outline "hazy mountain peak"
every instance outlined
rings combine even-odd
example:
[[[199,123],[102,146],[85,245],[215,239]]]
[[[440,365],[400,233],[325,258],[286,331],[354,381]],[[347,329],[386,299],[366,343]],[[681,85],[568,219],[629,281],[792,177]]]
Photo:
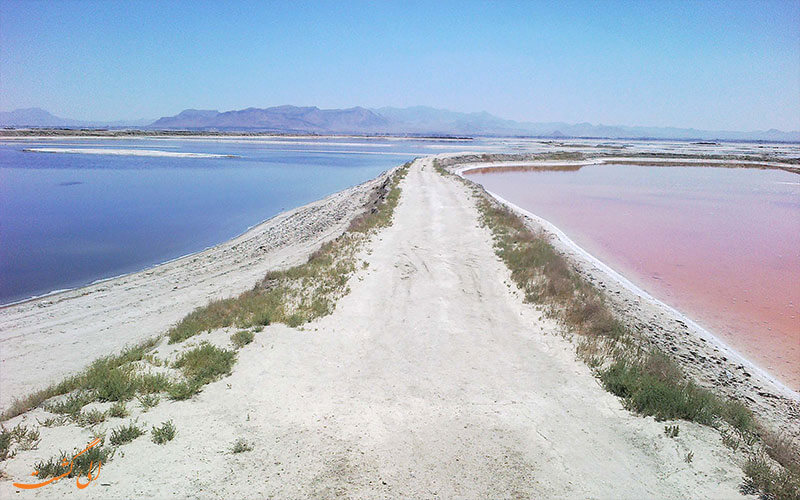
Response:
[[[466,113],[420,105],[403,108],[386,107],[371,109],[359,106],[343,109],[322,109],[315,106],[298,107],[290,104],[266,108],[249,108],[222,112],[215,110],[186,109],[176,115],[163,117],[149,124],[148,128],[167,129],[185,129],[250,130],[298,133],[333,133],[467,135],[563,137],[587,137],[617,139],[628,138],[785,141],[800,142],[800,131],[785,132],[774,129],[748,132],[699,130],[692,128],[596,125],[586,122],[571,124],[560,122],[521,122],[500,118],[485,111]],[[0,126],[13,127],[141,126],[147,124],[142,121],[96,122],[92,123],[60,118],[40,108],[33,107],[0,113]]]

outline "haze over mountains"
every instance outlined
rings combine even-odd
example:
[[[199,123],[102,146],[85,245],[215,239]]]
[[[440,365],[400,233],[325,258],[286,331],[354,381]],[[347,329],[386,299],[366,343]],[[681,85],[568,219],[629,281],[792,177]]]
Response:
[[[372,109],[357,107],[345,109],[326,109],[285,105],[268,108],[251,108],[221,112],[214,110],[187,109],[174,116],[166,116],[154,121],[148,120],[105,122],[87,122],[57,117],[39,108],[20,109],[9,112],[0,112],[0,127],[123,127],[164,130],[249,131],[312,134],[375,134],[532,136],[545,137],[642,138],[676,139],[800,141],[800,131],[785,132],[773,129],[766,131],[711,131],[688,128],[596,125],[588,123],[569,124],[561,122],[519,122],[500,118],[486,112],[465,113],[420,106],[404,108],[387,107]]]

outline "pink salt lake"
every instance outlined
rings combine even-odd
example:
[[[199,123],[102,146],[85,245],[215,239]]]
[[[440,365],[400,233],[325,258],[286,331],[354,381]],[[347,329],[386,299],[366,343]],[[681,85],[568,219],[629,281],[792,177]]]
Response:
[[[555,224],[579,245],[653,295],[691,317],[756,364],[770,372],[793,389],[800,390],[800,175],[779,170],[697,167],[653,167],[626,165],[594,165],[558,171],[511,171],[485,170],[469,172],[467,176],[491,191]]]

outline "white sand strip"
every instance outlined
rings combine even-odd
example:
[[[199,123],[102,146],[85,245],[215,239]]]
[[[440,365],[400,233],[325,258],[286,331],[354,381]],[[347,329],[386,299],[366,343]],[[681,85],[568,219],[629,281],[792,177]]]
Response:
[[[26,152],[73,154],[103,155],[126,156],[162,157],[175,158],[233,158],[238,156],[234,155],[203,153],[166,151],[138,149],[123,149],[101,148],[64,148],[43,147],[39,148],[27,148],[22,150]]]

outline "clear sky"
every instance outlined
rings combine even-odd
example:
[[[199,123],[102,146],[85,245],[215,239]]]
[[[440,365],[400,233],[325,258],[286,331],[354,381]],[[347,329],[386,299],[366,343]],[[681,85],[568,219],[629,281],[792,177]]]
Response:
[[[62,1],[0,0],[0,110],[39,106],[63,117],[94,120],[156,118],[189,108],[225,110],[286,104],[313,105],[325,108],[427,105],[461,111],[487,111],[502,117],[525,121],[557,121],[738,130],[800,129],[800,0],[740,1],[614,1],[490,2],[449,1],[401,2],[298,2]]]

